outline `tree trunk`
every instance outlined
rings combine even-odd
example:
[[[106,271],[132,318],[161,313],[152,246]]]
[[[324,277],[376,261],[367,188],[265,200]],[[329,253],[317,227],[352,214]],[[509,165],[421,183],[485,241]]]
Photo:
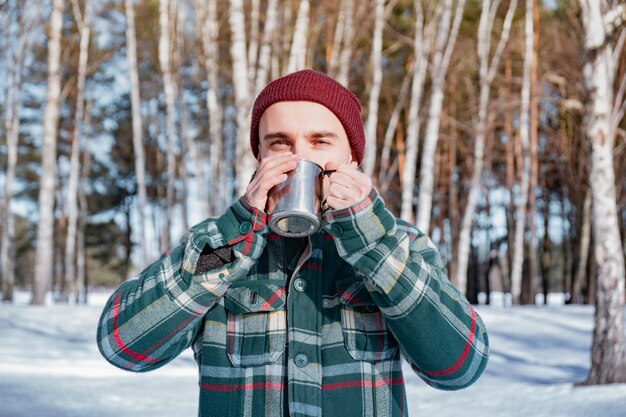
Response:
[[[208,78],[207,97],[207,106],[209,122],[209,149],[210,183],[206,183],[199,152],[194,151],[195,144],[192,139],[190,145],[190,150],[193,154],[201,185],[200,197],[203,201],[201,205],[203,219],[210,214],[214,215],[222,212],[226,199],[223,153],[222,140],[222,126],[223,112],[218,100],[218,66],[219,58],[218,37],[217,0],[195,0],[195,6],[201,21],[200,26],[204,56],[204,63]],[[206,192],[208,186],[210,193]]]
[[[395,136],[399,121],[401,112],[404,107],[406,98],[409,88],[411,77],[412,69],[406,73],[398,96],[385,133],[378,176],[378,181],[382,195],[384,195],[389,186],[392,175],[390,171],[390,166],[389,162],[390,158],[393,138]]]
[[[255,89],[253,96],[256,97],[264,87],[268,81],[268,76],[270,67],[271,47],[277,22],[278,10],[278,0],[269,0],[267,5],[262,42],[259,57],[256,74]]]
[[[254,87],[255,85],[256,72],[259,49],[259,26],[260,4],[260,0],[251,0],[250,27],[250,32],[248,50],[248,59],[247,57],[248,66],[249,86]]]
[[[61,295],[62,300],[68,302],[73,301],[76,297],[76,257],[78,213],[78,189],[80,169],[80,156],[82,145],[82,126],[84,115],[86,73],[87,69],[91,23],[91,0],[85,0],[82,17],[77,1],[73,0],[74,15],[77,21],[80,33],[80,43],[76,101],[76,109],[74,117],[70,163],[70,173],[68,183],[67,206],[68,220],[65,250],[65,282],[64,291]]]
[[[125,0],[125,10],[127,23],[126,30],[126,41],[127,63],[129,70],[129,74],[131,89],[132,126],[133,136],[133,148],[138,199],[138,220],[135,227],[140,240],[139,243],[140,252],[139,257],[140,269],[147,265],[148,259],[148,255],[147,246],[148,242],[147,233],[147,193],[145,177],[146,169],[142,132],[142,123],[141,106],[137,60],[137,54],[134,11],[133,4],[133,0]]]
[[[505,46],[508,41],[511,25],[518,0],[511,1],[503,26],[499,43],[494,55],[490,60],[490,55],[492,32],[498,3],[493,3],[487,0],[483,0],[482,5],[480,22],[478,32],[477,54],[479,58],[480,72],[480,89],[478,113],[478,119],[475,129],[476,135],[474,143],[473,170],[469,193],[465,207],[459,238],[458,263],[455,284],[460,291],[464,291],[466,287],[468,261],[473,220],[479,194],[481,190],[481,180],[484,162],[485,140],[487,132],[487,122],[490,97],[490,89]]]
[[[450,28],[450,24],[452,9],[452,0],[444,0],[444,9],[439,24],[432,65],[430,69],[431,77],[431,96],[423,149],[421,157],[419,194],[419,203],[417,209],[416,227],[425,234],[429,234],[430,219],[433,199],[434,173],[433,165],[439,134],[440,121],[443,102],[446,76],[451,56],[454,48],[464,9],[465,0],[458,0],[454,14],[454,20]]]
[[[291,47],[287,70],[288,74],[305,68],[306,49],[309,24],[309,11],[310,5],[309,0],[301,0],[298,11]]]
[[[2,301],[13,302],[15,278],[15,217],[12,210],[13,190],[17,162],[20,122],[22,75],[25,49],[29,48],[28,35],[27,31],[32,30],[29,20],[23,18],[20,12],[16,9],[17,17],[17,22],[6,22],[7,26],[10,45],[7,51],[7,78],[8,82],[6,94],[5,113],[6,145],[7,161],[4,184],[4,193],[1,212],[2,230],[0,256],[0,263],[2,280],[0,287],[2,294]],[[17,24],[17,39],[13,38],[11,31],[11,23]],[[7,20],[11,18],[7,12]]]
[[[432,31],[432,22],[424,31],[424,15],[421,2],[415,2],[415,13],[414,58],[411,94],[408,116],[407,136],[404,153],[404,163],[400,170],[402,179],[401,218],[409,222],[413,222],[413,206],[415,178],[421,121],[420,120],[420,107],[424,90],[424,85],[428,63],[428,57],[430,36],[426,36]]]
[[[572,303],[582,303],[582,287],[586,277],[587,273],[588,256],[589,252],[591,236],[591,221],[590,217],[591,213],[591,204],[592,200],[591,195],[591,190],[588,190],[585,195],[581,229],[579,243],[579,253],[576,273],[572,287],[571,297]]]
[[[338,72],[336,78],[338,82],[347,87],[349,83],[349,72],[352,59],[353,50],[354,26],[354,0],[345,0],[344,18],[342,35],[342,47],[338,57]]]
[[[37,241],[33,287],[32,304],[37,305],[44,304],[46,293],[50,288],[52,280],[53,260],[54,204],[55,198],[56,158],[60,100],[60,65],[64,4],[63,0],[53,0],[50,21],[50,30],[48,46],[48,76],[46,100],[46,108],[44,116],[44,129],[39,197],[39,215],[37,233]]]
[[[236,160],[238,161],[236,175],[237,191],[238,195],[243,195],[254,171],[255,161],[249,145],[250,141],[249,136],[250,125],[249,114],[251,101],[247,70],[248,70],[246,41],[245,34],[245,21],[243,0],[230,0],[229,19],[231,31],[231,38],[230,51],[233,64],[233,79],[237,117],[237,130]]]
[[[622,383],[626,381],[626,365],[624,331],[624,256],[619,234],[616,199],[615,174],[613,163],[613,151],[615,139],[615,131],[612,127],[611,110],[614,104],[613,84],[616,71],[616,65],[612,58],[613,48],[607,38],[604,20],[612,11],[603,13],[609,6],[606,1],[591,2],[580,0],[582,24],[583,22],[585,52],[583,66],[584,81],[588,96],[584,120],[584,127],[587,138],[591,143],[591,162],[590,183],[592,199],[591,214],[594,242],[594,258],[597,265],[595,325],[592,346],[592,362],[590,372],[584,384]]]
[[[368,145],[365,150],[366,152],[362,167],[364,173],[372,178],[376,160],[376,154],[378,153],[377,138],[378,110],[378,105],[382,81],[382,55],[383,29],[385,18],[385,0],[376,0],[375,20],[371,59],[372,75],[372,81],[370,91],[368,107],[368,114],[365,132]]]
[[[544,198],[543,212],[544,230],[544,234],[542,244],[542,254],[540,259],[541,263],[541,271],[542,287],[544,298],[544,304],[548,305],[548,297],[550,290],[550,286],[549,275],[551,262],[552,242],[550,238],[550,197],[548,192],[546,191]],[[543,189],[548,191],[548,185],[544,176],[543,183]]]
[[[523,165],[519,199],[518,198],[517,209],[514,245],[514,254],[511,269],[512,299],[514,304],[521,303],[522,281],[522,272],[524,260],[524,239],[526,220],[526,212],[528,197],[528,190],[530,179],[529,132],[530,126],[530,90],[531,68],[533,57],[533,40],[534,36],[533,23],[533,0],[526,0],[524,70],[521,99],[520,130],[519,136],[522,148],[523,160]]]
[[[533,29],[534,33],[533,40],[533,58],[531,63],[530,88],[531,99],[530,100],[530,129],[529,133],[530,145],[530,156],[531,164],[529,188],[528,203],[529,239],[528,244],[529,272],[526,276],[528,277],[529,281],[526,286],[526,294],[522,293],[522,304],[534,304],[538,278],[537,275],[538,270],[536,228],[536,192],[538,181],[538,162],[537,149],[538,121],[538,111],[539,99],[537,85],[538,36],[539,13],[538,9],[537,0],[533,0]]]
[[[166,152],[167,170],[166,209],[166,215],[167,219],[163,229],[165,235],[163,239],[167,247],[171,246],[172,242],[171,233],[171,221],[174,217],[176,166],[176,156],[175,149],[176,143],[175,110],[176,93],[177,87],[174,78],[171,60],[172,42],[171,36],[170,21],[171,8],[169,0],[160,0],[160,26],[159,49],[159,60],[163,76],[163,82],[166,104],[166,122],[167,148]]]
[[[85,237],[88,214],[88,203],[85,189],[86,181],[89,177],[91,165],[91,150],[85,147],[83,154],[83,163],[82,163],[78,196],[80,205],[79,210],[77,241],[77,296],[76,303],[84,304],[88,304],[87,267],[86,244]],[[91,137],[91,109],[93,101],[89,100],[87,104],[85,119],[84,123],[86,138]]]

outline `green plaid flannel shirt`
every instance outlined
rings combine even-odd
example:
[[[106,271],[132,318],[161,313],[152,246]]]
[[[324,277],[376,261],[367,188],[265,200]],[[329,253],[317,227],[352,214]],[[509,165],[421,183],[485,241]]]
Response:
[[[162,366],[191,346],[199,367],[200,416],[323,416],[328,417],[407,416],[407,404],[401,365],[401,355],[427,384],[440,389],[457,390],[472,384],[483,372],[488,358],[488,337],[483,323],[467,300],[451,285],[435,245],[413,226],[394,217],[373,188],[367,199],[348,209],[325,212],[323,230],[309,238],[309,244],[296,263],[286,257],[285,246],[289,241],[269,232],[264,213],[250,206],[243,197],[232,205],[221,217],[208,219],[193,227],[182,240],[180,245],[141,272],[137,278],[123,283],[111,296],[100,318],[97,338],[101,353],[114,366],[142,373]],[[218,269],[196,273],[196,264],[206,244],[212,249],[232,247],[233,260]],[[291,274],[286,266],[297,264]]]

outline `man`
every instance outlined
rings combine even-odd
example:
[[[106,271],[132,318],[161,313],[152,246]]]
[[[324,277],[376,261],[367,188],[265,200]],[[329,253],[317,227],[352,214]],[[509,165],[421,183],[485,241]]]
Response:
[[[450,284],[438,252],[432,242],[412,225],[395,218],[385,207],[369,178],[357,169],[363,157],[365,139],[358,98],[336,81],[320,73],[305,69],[273,81],[258,95],[252,112],[251,147],[260,165],[245,194],[220,217],[208,219],[193,227],[179,245],[143,271],[138,278],[123,283],[109,299],[99,323],[98,342],[103,356],[115,366],[133,371],[149,371],[165,364],[191,345],[199,366],[200,416],[404,416],[408,412],[400,359],[402,353],[417,374],[431,386],[449,391],[472,385],[485,368],[488,356],[488,338],[482,321],[464,297]],[[328,177],[326,205],[322,230],[308,238],[288,239],[268,232],[266,209],[268,190],[284,181],[301,157],[336,171]]]

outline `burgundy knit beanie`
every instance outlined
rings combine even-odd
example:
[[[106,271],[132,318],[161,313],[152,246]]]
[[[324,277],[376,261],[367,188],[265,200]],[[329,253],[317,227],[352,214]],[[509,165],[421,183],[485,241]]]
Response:
[[[266,109],[275,103],[286,101],[309,101],[319,103],[333,112],[341,122],[346,132],[352,150],[358,163],[362,161],[364,154],[365,137],[363,123],[361,117],[361,105],[357,97],[349,90],[332,78],[322,73],[307,69],[292,73],[271,82],[264,88],[256,99],[253,107],[251,124],[250,141],[254,156],[258,157],[259,135],[259,122]]]

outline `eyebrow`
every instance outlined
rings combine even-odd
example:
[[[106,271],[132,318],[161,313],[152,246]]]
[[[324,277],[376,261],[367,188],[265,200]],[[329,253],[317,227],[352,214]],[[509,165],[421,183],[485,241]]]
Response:
[[[329,131],[322,130],[320,131],[316,131],[306,132],[304,136],[308,139],[323,138],[327,138],[336,139],[339,137],[336,133]],[[285,132],[278,131],[276,132],[270,132],[264,135],[263,140],[266,141],[274,139],[289,139],[290,135]]]

